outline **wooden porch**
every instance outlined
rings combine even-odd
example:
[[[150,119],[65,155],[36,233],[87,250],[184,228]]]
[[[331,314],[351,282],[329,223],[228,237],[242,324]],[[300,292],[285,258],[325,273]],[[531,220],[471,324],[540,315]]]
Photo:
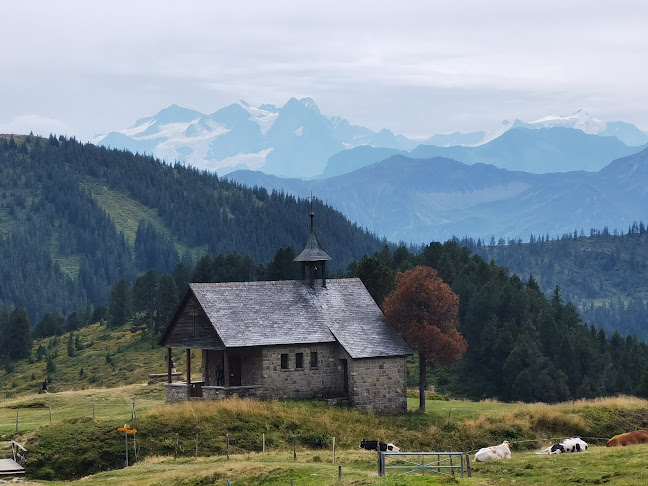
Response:
[[[259,375],[254,371],[259,365],[256,354],[251,356],[239,350],[218,350],[202,349],[202,380],[192,380],[192,361],[190,348],[186,348],[186,381],[173,381],[174,377],[171,366],[172,349],[167,347],[167,370],[166,397],[167,401],[198,399],[202,398],[215,400],[234,396],[243,397],[257,397],[262,387],[255,379]]]

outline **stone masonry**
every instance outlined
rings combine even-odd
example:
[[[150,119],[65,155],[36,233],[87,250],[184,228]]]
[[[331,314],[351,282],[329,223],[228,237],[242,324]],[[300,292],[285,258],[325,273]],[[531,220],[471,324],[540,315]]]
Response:
[[[349,359],[349,399],[353,406],[368,411],[379,411],[385,413],[404,413],[407,409],[406,384],[406,361],[404,357],[391,357],[387,358]]]
[[[262,368],[263,372],[262,383],[263,387],[258,396],[266,398],[303,398],[341,396],[343,392],[343,371],[340,359],[341,350],[337,343],[321,343],[310,345],[265,346],[262,351]],[[303,353],[303,368],[296,368],[296,353]],[[288,369],[281,369],[281,354],[288,354]],[[317,352],[317,367],[311,368],[311,352]]]

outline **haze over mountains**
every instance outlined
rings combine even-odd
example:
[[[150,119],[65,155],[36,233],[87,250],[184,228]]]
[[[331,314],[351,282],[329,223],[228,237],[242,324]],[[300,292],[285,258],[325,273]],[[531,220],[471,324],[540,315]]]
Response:
[[[177,161],[214,172],[247,186],[256,186],[304,197],[315,194],[357,224],[388,240],[425,243],[444,240],[455,236],[520,238],[526,241],[531,233],[556,235],[594,228],[622,229],[645,216],[646,193],[636,180],[648,180],[647,153],[648,135],[630,123],[602,121],[580,110],[569,116],[547,116],[534,121],[505,122],[494,131],[434,135],[424,141],[411,140],[385,129],[377,133],[337,117],[325,117],[311,98],[291,99],[283,106],[263,105],[255,108],[242,101],[208,115],[174,105],[153,116],[138,120],[133,127],[95,139],[98,144],[143,153],[150,153],[169,162]]]
[[[421,242],[444,241],[454,236],[470,236],[489,240],[491,236],[527,240],[531,233],[555,236],[582,230],[588,235],[590,228],[627,228],[634,220],[647,219],[648,193],[645,183],[648,179],[648,149],[637,154],[616,160],[597,173],[577,172],[538,174],[507,170],[484,164],[468,165],[448,158],[412,159],[399,154],[342,176],[319,180],[281,179],[258,172],[243,171],[230,174],[230,178],[245,185],[287,192],[305,197],[312,192],[358,224],[392,241]]]
[[[467,163],[484,162],[507,168],[541,173],[556,170],[597,170],[613,159],[634,152],[626,146],[638,146],[648,143],[648,135],[629,123],[601,121],[580,110],[567,117],[549,116],[530,122],[515,120],[488,132],[436,134],[424,140],[413,140],[385,129],[376,133],[367,128],[351,124],[340,116],[328,117],[322,114],[313,100],[291,98],[283,107],[265,104],[255,108],[243,101],[223,108],[209,115],[175,105],[166,108],[155,115],[137,120],[132,127],[96,137],[93,143],[153,155],[168,162],[178,161],[223,175],[234,170],[259,170],[276,176],[306,178],[338,175],[386,158],[359,152],[343,155],[347,161],[344,166],[334,159],[345,150],[361,147],[387,149],[404,152],[413,151],[412,156],[421,158],[436,155],[451,157]],[[541,162],[558,152],[564,160],[584,147],[591,153],[603,152],[593,162],[565,164],[562,160],[543,166]],[[543,136],[521,135],[494,142],[509,131],[520,132],[524,129],[570,128],[560,136],[558,132]],[[517,151],[526,150],[526,156],[518,165],[513,154],[506,158],[507,144],[521,144]],[[485,145],[489,148],[462,152],[456,156],[457,146],[475,147]],[[544,152],[535,157],[531,155],[540,147]],[[529,143],[536,145],[524,148]],[[449,147],[445,153],[442,147]]]

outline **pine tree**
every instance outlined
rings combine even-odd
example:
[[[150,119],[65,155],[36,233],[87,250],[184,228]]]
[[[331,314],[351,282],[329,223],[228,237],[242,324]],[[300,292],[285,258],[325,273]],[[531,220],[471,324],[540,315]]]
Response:
[[[109,322],[111,326],[116,327],[123,325],[130,317],[132,310],[132,291],[127,282],[123,279],[121,279],[112,286],[109,313],[110,315]]]
[[[7,355],[10,360],[16,360],[26,358],[30,355],[33,341],[31,331],[31,326],[28,314],[25,308],[17,308],[10,315],[8,323],[8,328],[6,333],[7,339],[6,345],[7,347]]]

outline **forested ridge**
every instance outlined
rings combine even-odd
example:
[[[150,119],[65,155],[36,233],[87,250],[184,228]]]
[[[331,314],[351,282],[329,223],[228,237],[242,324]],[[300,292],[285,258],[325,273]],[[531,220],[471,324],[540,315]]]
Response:
[[[95,306],[108,304],[111,286],[121,278],[132,284],[137,275],[153,268],[160,273],[171,272],[180,260],[191,261],[203,254],[214,256],[234,252],[261,264],[269,261],[280,247],[302,247],[308,236],[310,202],[280,193],[269,193],[264,189],[248,189],[219,178],[215,175],[177,164],[169,165],[151,157],[79,143],[76,139],[0,136],[0,304],[11,307],[25,307],[34,322],[49,312],[65,315],[85,308],[88,301]],[[334,255],[333,270],[345,268],[348,263],[380,248],[384,243],[373,235],[350,223],[338,212],[315,200],[316,223],[321,243]],[[134,201],[154,210],[158,225],[145,219],[139,221],[135,241],[127,241],[113,214],[107,213],[91,192],[93,187],[106,187],[118,199]],[[179,247],[195,250],[189,254],[179,254]]]
[[[31,137],[0,139],[0,299],[0,357],[9,378],[17,360],[41,361],[50,362],[53,358],[45,347],[33,352],[31,338],[69,333],[68,356],[76,354],[72,332],[94,321],[119,329],[126,325],[155,341],[172,314],[187,282],[297,279],[300,272],[292,260],[307,239],[309,202],[257,189],[250,190],[187,167],[166,165],[148,157],[81,144],[64,138],[39,139]],[[554,401],[625,393],[648,396],[648,346],[636,337],[604,332],[599,322],[581,316],[572,302],[577,273],[599,270],[600,281],[582,276],[594,292],[612,288],[631,289],[636,300],[643,296],[638,275],[645,270],[646,231],[642,224],[633,225],[626,235],[593,234],[587,238],[578,234],[555,241],[543,238],[525,246],[519,243],[484,245],[469,241],[432,242],[414,253],[404,246],[395,248],[350,224],[341,215],[315,201],[316,223],[322,244],[338,263],[337,276],[359,276],[379,305],[394,288],[396,273],[422,265],[432,267],[459,297],[459,329],[469,345],[458,366],[446,367],[432,364],[429,383],[452,395],[478,399],[491,397],[503,400]],[[156,211],[154,218],[138,220],[130,241],[90,191],[99,186]],[[585,260],[572,268],[572,280],[543,293],[549,280],[541,264],[551,263],[554,275],[579,258]],[[509,254],[510,264],[528,259],[538,266],[512,274],[501,262]],[[613,285],[602,277],[606,269],[614,269]],[[417,371],[414,366],[410,378],[415,384]],[[602,241],[617,250],[603,250]],[[177,248],[189,249],[180,256]]]
[[[552,402],[625,393],[648,397],[648,345],[633,336],[624,337],[615,332],[609,337],[600,329],[581,319],[574,305],[565,301],[559,287],[554,288],[549,298],[544,295],[533,277],[522,279],[505,268],[471,253],[469,249],[454,241],[443,243],[430,243],[416,256],[401,247],[390,253],[388,247],[370,257],[363,258],[352,270],[361,278],[376,301],[380,303],[394,288],[394,274],[420,264],[437,269],[439,275],[459,297],[459,330],[468,342],[468,348],[457,367],[432,366],[432,377],[427,381],[442,392],[473,399],[494,398],[507,401],[539,401]],[[410,385],[415,385],[418,379],[415,366],[410,371]]]
[[[582,230],[553,239],[548,236],[531,235],[528,243],[514,241],[504,244],[503,240],[485,246],[467,238],[459,242],[488,261],[494,259],[496,263],[525,278],[532,275],[544,293],[548,296],[556,286],[560,287],[565,300],[574,304],[584,320],[602,329],[609,335],[616,331],[624,335],[634,335],[648,343],[648,232],[643,221],[638,221],[629,226],[626,231],[610,233],[607,229],[590,229],[586,236]]]

